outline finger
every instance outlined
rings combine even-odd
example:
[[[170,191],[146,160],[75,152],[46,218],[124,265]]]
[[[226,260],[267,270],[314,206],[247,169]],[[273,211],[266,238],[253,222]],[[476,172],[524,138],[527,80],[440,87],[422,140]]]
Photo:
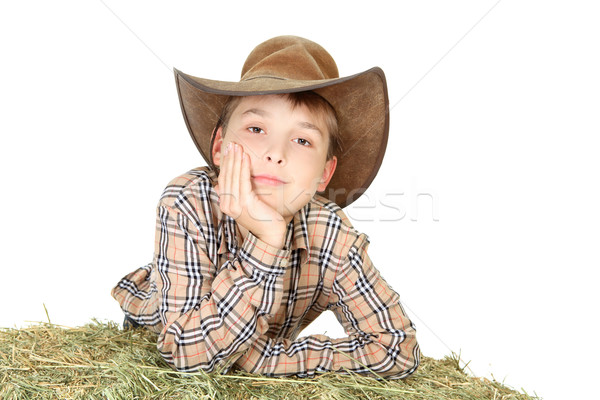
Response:
[[[219,177],[219,181],[221,190],[221,197],[220,202],[222,212],[228,213],[231,205],[231,186],[232,164],[233,161],[231,149],[231,142],[227,147],[224,154],[220,173]]]
[[[231,183],[232,193],[233,199],[231,200],[240,206],[240,176],[242,164],[242,150],[240,145],[234,143],[233,148],[233,158],[232,179]]]
[[[227,171],[225,177],[225,182],[227,186],[227,203],[226,201],[227,208],[226,213],[236,220],[239,216],[239,167],[236,158],[236,143],[230,142],[227,148]]]
[[[251,181],[250,162],[250,157],[246,152],[242,152],[242,161],[240,179],[240,192],[241,196],[247,196],[251,193],[252,189]]]

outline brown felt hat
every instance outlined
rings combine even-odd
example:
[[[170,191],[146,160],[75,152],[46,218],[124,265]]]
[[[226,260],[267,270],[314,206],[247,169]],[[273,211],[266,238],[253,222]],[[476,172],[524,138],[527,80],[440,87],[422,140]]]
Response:
[[[369,186],[379,170],[386,149],[389,127],[389,103],[385,76],[382,70],[376,67],[354,75],[340,78],[336,64],[328,52],[315,42],[297,36],[280,36],[268,40],[257,46],[249,55],[242,69],[240,82],[217,81],[195,77],[174,69],[177,89],[185,122],[198,149],[207,163],[211,164],[211,139],[224,105],[230,96],[243,96],[312,91],[326,99],[336,111],[342,148],[335,153],[338,159],[336,170],[326,190],[322,195],[337,203],[342,208],[356,200]]]

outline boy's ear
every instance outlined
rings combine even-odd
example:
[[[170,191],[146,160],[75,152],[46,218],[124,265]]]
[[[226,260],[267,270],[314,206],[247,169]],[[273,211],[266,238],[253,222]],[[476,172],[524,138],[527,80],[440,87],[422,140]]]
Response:
[[[323,192],[326,188],[330,181],[335,171],[337,164],[337,158],[333,155],[332,159],[328,160],[325,165],[323,173],[317,189],[318,192]]]
[[[211,154],[213,162],[216,166],[220,166],[220,162],[222,153],[221,150],[223,141],[222,132],[223,127],[219,127],[215,132],[215,136],[213,141],[213,145],[211,150]]]

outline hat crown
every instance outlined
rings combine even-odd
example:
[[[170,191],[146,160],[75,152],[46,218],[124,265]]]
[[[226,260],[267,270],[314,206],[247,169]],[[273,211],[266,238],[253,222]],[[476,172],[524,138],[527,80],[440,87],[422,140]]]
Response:
[[[280,36],[268,40],[255,47],[246,60],[242,69],[241,80],[243,81],[259,77],[270,77],[295,80],[317,80],[338,78],[339,74],[337,66],[333,58],[323,47],[312,41],[296,36]]]

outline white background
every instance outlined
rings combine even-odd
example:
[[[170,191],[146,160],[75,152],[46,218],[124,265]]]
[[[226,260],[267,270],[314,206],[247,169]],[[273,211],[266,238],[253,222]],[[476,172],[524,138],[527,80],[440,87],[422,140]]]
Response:
[[[199,77],[237,81],[245,57],[256,44],[279,34],[298,34],[322,44],[335,58],[344,76],[378,65],[387,73],[391,110],[391,127],[388,151],[379,175],[365,197],[347,212],[358,228],[371,236],[370,255],[388,282],[398,291],[417,327],[423,354],[437,358],[459,350],[475,374],[494,378],[552,400],[595,396],[599,354],[597,322],[600,222],[599,151],[600,72],[598,11],[592,1],[454,1],[397,2],[393,10],[384,1],[234,3],[216,2],[95,1],[16,2],[0,5],[0,91],[1,255],[0,326],[21,326],[45,320],[44,303],[53,322],[75,327],[92,319],[121,320],[120,308],[108,293],[118,278],[153,259],[154,211],[160,193],[170,179],[202,163],[183,122],[175,90],[172,66]],[[312,332],[340,333],[332,319],[324,319]]]

